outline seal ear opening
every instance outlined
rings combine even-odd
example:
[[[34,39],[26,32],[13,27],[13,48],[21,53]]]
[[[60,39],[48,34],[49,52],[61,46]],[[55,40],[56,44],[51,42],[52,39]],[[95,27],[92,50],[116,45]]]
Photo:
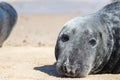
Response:
[[[102,34],[103,33],[99,32],[100,37],[102,40]]]

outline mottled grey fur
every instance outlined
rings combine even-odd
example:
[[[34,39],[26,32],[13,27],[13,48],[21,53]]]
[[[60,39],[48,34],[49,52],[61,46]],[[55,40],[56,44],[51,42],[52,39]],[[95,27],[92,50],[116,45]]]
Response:
[[[85,76],[89,74],[104,73],[120,73],[120,2],[118,1],[119,2],[114,2],[110,4],[109,4],[102,9],[95,13],[90,15],[75,18],[65,24],[58,37],[58,38],[55,49],[55,56],[57,61],[56,64],[56,68],[59,74],[71,77],[80,77]]]
[[[120,0],[111,0],[112,2],[116,2],[120,1]]]
[[[11,32],[17,20],[17,13],[13,7],[9,4],[5,2],[1,2],[0,5],[0,45],[1,47],[6,39],[7,39]]]

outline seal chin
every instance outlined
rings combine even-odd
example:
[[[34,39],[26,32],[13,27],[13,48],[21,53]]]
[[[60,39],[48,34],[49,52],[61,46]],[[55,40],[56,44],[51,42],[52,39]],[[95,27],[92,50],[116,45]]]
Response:
[[[87,76],[88,74],[79,73],[75,74],[74,75],[71,71],[71,73],[66,73],[65,75],[66,77],[77,78],[83,78]]]
[[[77,75],[65,74],[65,77],[77,78],[83,78],[87,76],[88,75],[83,75],[81,74]]]

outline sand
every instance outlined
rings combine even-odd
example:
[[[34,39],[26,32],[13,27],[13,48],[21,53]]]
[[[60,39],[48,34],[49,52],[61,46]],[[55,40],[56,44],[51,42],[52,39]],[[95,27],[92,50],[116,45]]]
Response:
[[[0,49],[0,80],[120,80],[119,74],[113,75],[109,74],[99,75],[90,75],[84,78],[63,78],[58,75],[53,64],[55,63],[54,51],[54,47],[4,47]]]
[[[70,19],[74,17],[78,16],[78,14],[66,14],[62,15],[20,15],[18,19],[18,22],[12,32],[10,36],[4,44],[5,45],[1,48],[0,49],[0,80],[120,80],[120,74],[112,74],[94,75],[90,75],[84,78],[64,78],[57,74],[54,64],[55,63],[54,50],[56,40],[59,33],[61,29],[63,24]]]
[[[24,46],[28,45],[37,46],[42,46],[46,45],[49,46],[53,45],[53,47],[55,43],[58,35],[63,26],[64,23],[73,18],[78,16],[78,14],[60,14],[62,15],[58,14],[59,15],[54,14],[48,15],[48,14],[46,15],[19,15],[17,24],[16,25],[13,31],[12,32],[12,33],[8,39],[5,43],[5,45],[7,45],[12,46],[10,45],[19,46]]]

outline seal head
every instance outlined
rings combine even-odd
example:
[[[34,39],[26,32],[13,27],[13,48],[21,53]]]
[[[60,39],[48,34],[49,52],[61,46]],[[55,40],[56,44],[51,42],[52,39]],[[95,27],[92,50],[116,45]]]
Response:
[[[82,17],[78,17],[73,19],[65,24],[58,37],[58,38],[55,49],[55,54],[57,62],[56,64],[56,68],[59,74],[71,77],[82,77],[86,76],[91,73],[95,73],[101,70],[102,68],[108,60],[110,56],[113,44],[113,41],[112,36],[108,27],[105,23],[105,26],[103,20],[101,17],[95,14],[91,15],[90,15]],[[100,20],[102,19],[102,21]],[[108,44],[109,43],[111,44]]]

